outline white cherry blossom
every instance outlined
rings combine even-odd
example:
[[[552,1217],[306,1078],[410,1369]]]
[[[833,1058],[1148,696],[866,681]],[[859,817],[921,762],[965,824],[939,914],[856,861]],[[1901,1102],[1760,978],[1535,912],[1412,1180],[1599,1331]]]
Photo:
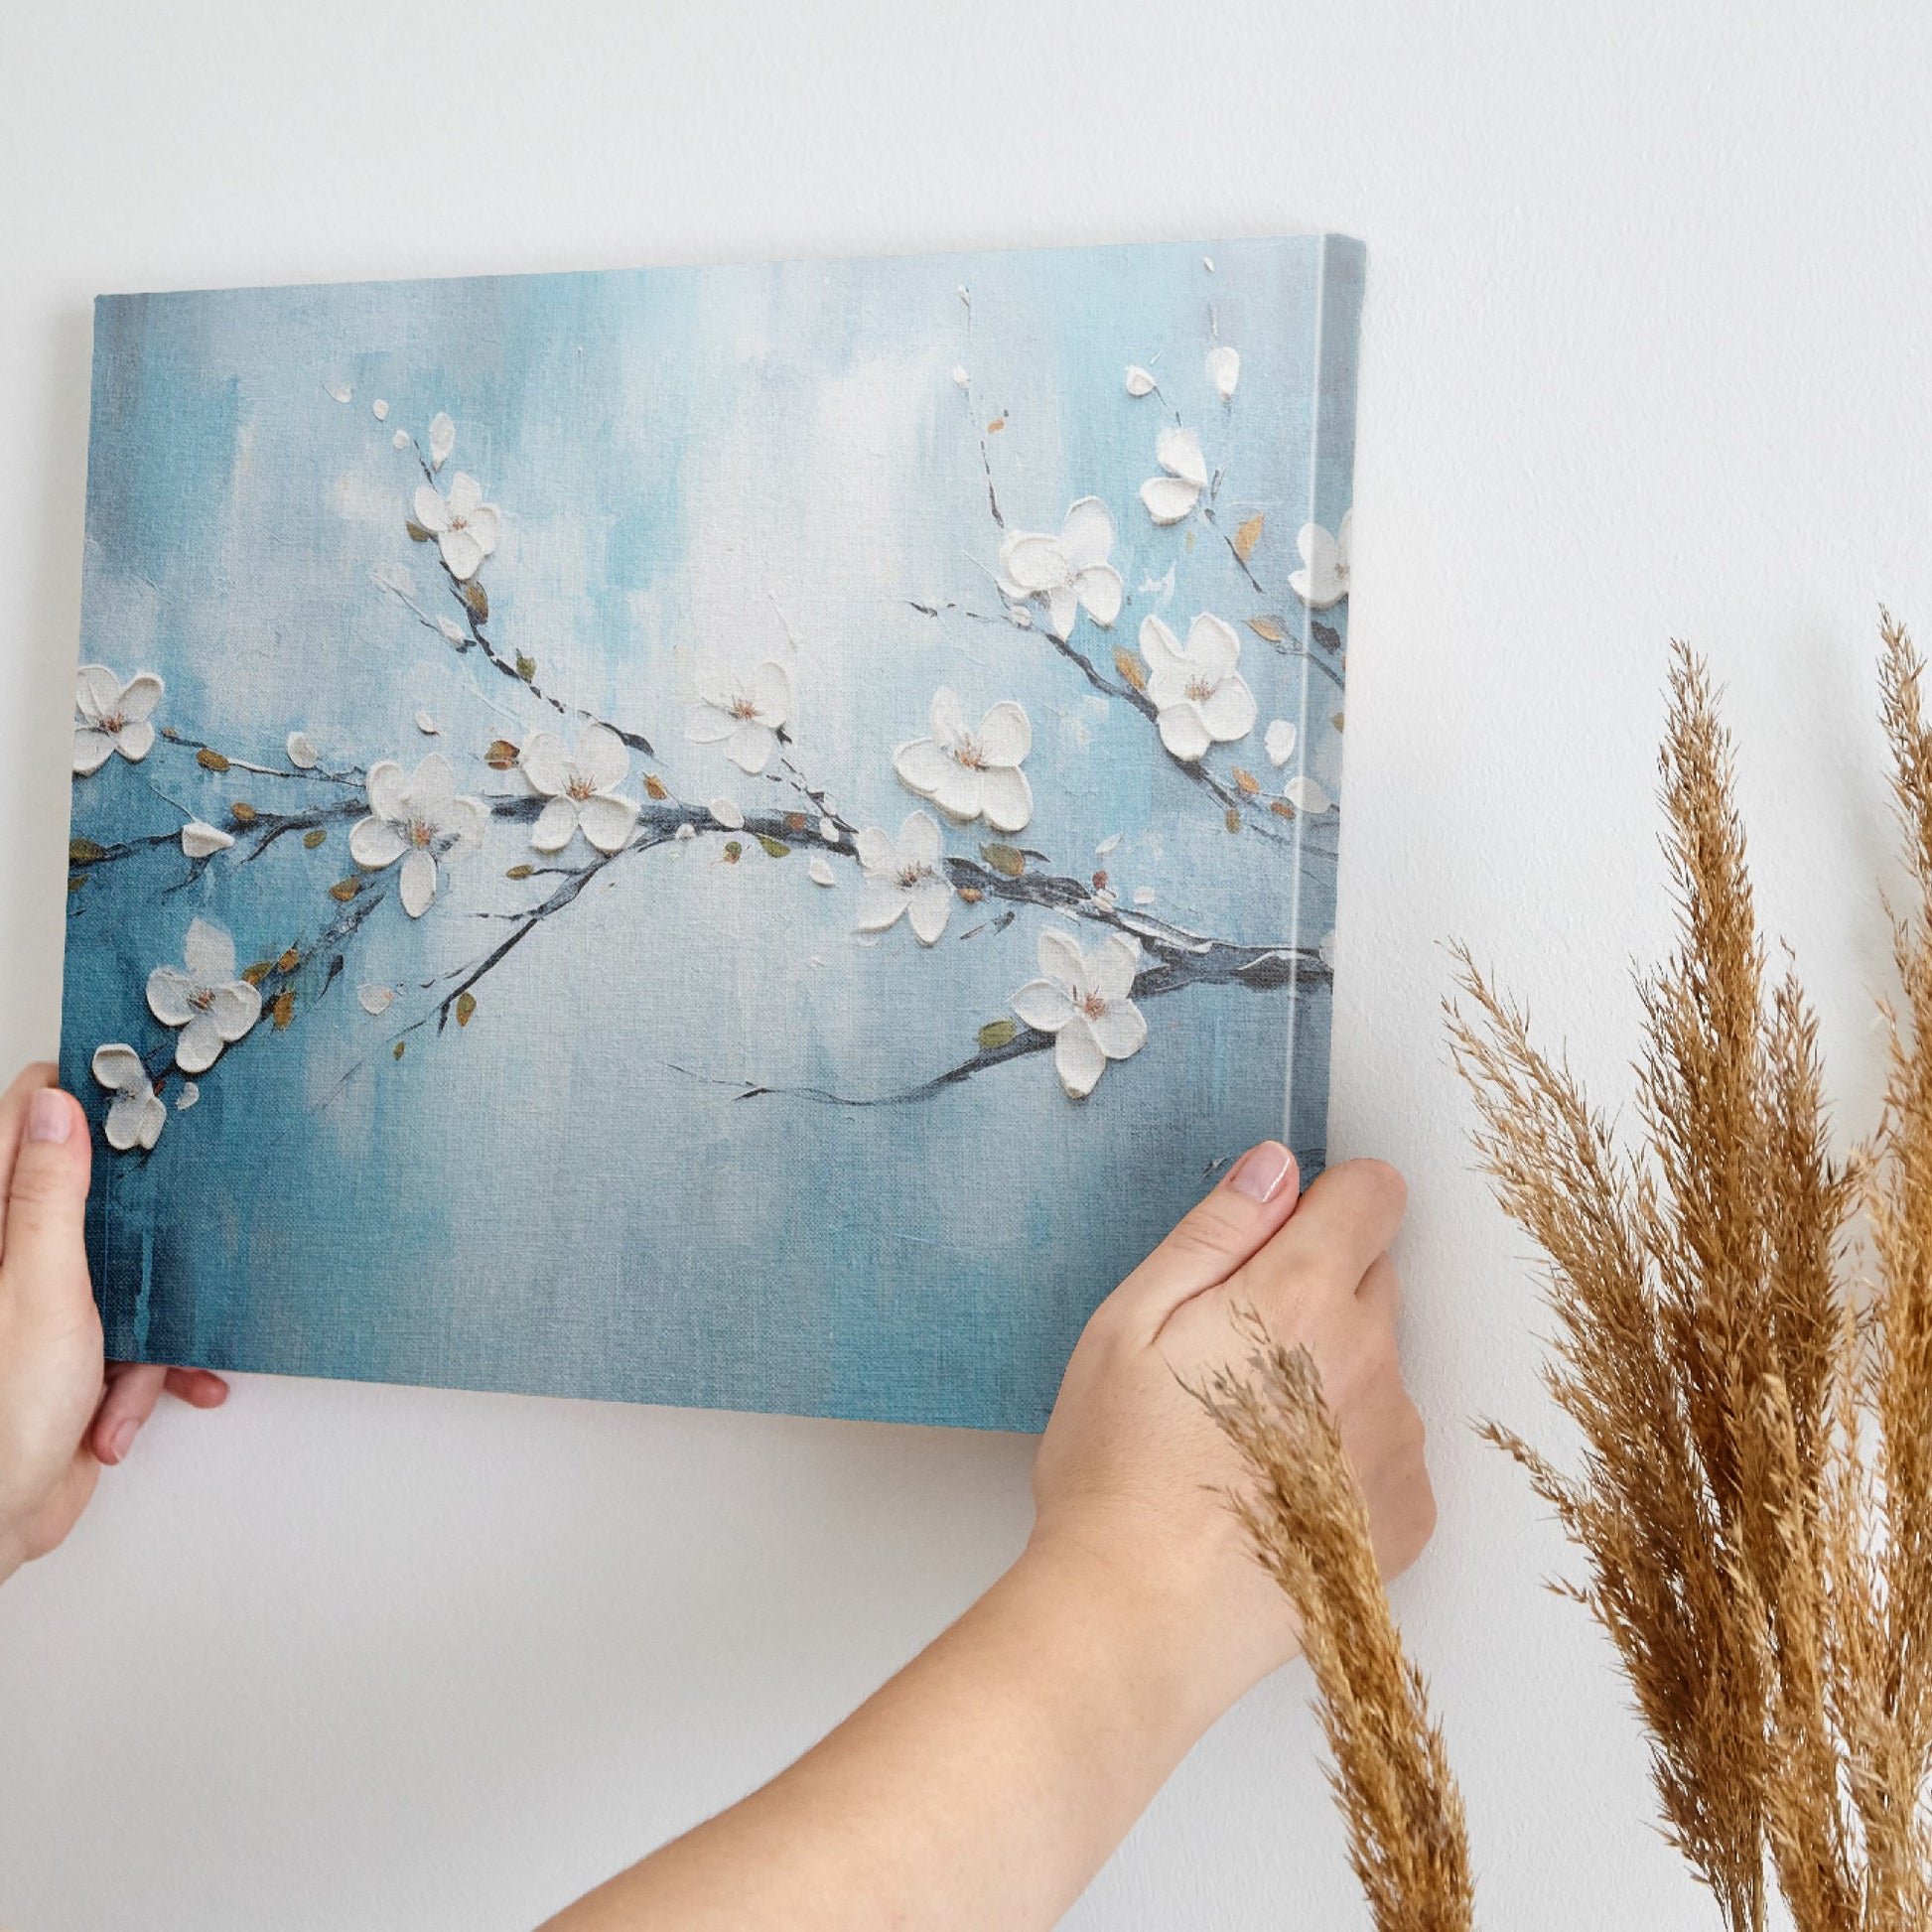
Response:
[[[1140,1050],[1149,1036],[1146,1021],[1130,996],[1140,963],[1140,943],[1128,935],[1112,932],[1086,953],[1070,933],[1052,926],[1040,934],[1037,957],[1042,977],[1022,986],[1012,998],[1011,1008],[1028,1027],[1054,1035],[1054,1067],[1069,1098],[1083,1098],[1093,1091],[1110,1060],[1124,1060]]]
[[[104,1129],[107,1144],[116,1151],[153,1150],[167,1122],[167,1106],[157,1095],[138,1053],[127,1043],[113,1042],[100,1045],[92,1056],[91,1068],[94,1079],[115,1096],[109,1107]]]
[[[970,729],[959,698],[943,686],[934,696],[930,709],[931,737],[903,744],[894,754],[895,770],[902,783],[915,794],[931,799],[947,817],[961,824],[982,816],[995,831],[1018,832],[1030,821],[1033,809],[1031,785],[1021,767],[1032,747],[1032,727],[1026,711],[1016,701],[1002,701],[986,713],[977,730]]]
[[[1163,430],[1157,442],[1157,459],[1166,474],[1142,483],[1139,494],[1153,521],[1161,526],[1178,523],[1191,513],[1208,482],[1205,461],[1197,433],[1191,429],[1172,427]]]
[[[904,913],[918,941],[930,947],[942,936],[950,916],[955,892],[942,867],[940,827],[926,812],[916,809],[903,820],[897,842],[881,827],[868,827],[856,833],[855,846],[865,880],[857,929],[872,934],[890,928]]]
[[[186,1074],[200,1074],[214,1064],[224,1047],[246,1035],[260,1017],[262,1002],[259,988],[236,975],[234,942],[229,932],[198,916],[191,922],[185,944],[184,967],[160,966],[150,974],[145,993],[151,1013],[166,1026],[180,1030],[174,1063]]]
[[[699,698],[686,730],[687,741],[699,744],[723,744],[727,757],[747,774],[762,773],[778,745],[778,733],[789,722],[794,694],[788,669],[776,660],[763,660],[746,677],[718,665],[701,664],[697,679]]]
[[[521,749],[518,761],[531,788],[547,801],[532,830],[531,845],[539,852],[556,853],[567,847],[578,830],[596,850],[608,854],[620,851],[628,840],[639,815],[639,805],[616,794],[628,772],[628,750],[615,732],[601,723],[591,723],[580,734],[574,754],[567,754],[559,737],[545,730],[532,734]]]
[[[124,685],[113,671],[99,664],[80,665],[76,679],[76,718],[73,729],[72,771],[77,775],[90,775],[99,769],[116,751],[129,761],[140,762],[152,748],[156,733],[149,719],[165,688],[162,678],[151,672],[139,672]]]
[[[1099,626],[1111,626],[1120,612],[1124,591],[1119,573],[1108,561],[1116,534],[1112,516],[1099,497],[1087,496],[1070,505],[1058,536],[1020,532],[1007,535],[1000,549],[1000,590],[1017,604],[1037,597],[1047,604],[1049,633],[1062,640],[1068,637],[1082,606]]]
[[[428,482],[417,486],[412,503],[415,522],[435,537],[445,565],[458,582],[469,581],[497,546],[500,532],[500,511],[493,505],[483,501],[482,484],[466,472],[455,473],[447,498]]]
[[[1297,741],[1297,728],[1292,722],[1277,718],[1268,725],[1264,741],[1266,752],[1271,763],[1278,767],[1284,765],[1292,755]]]
[[[1150,668],[1146,695],[1157,708],[1157,726],[1165,748],[1183,762],[1197,760],[1216,743],[1232,743],[1246,736],[1257,720],[1257,703],[1237,668],[1241,643],[1233,627],[1222,619],[1203,613],[1194,619],[1183,646],[1161,619],[1151,616],[1144,620],[1139,632],[1141,651]]]
[[[1152,372],[1142,365],[1128,364],[1125,374],[1125,387],[1129,396],[1136,398],[1143,398],[1154,391],[1158,385]]]
[[[1241,359],[1237,350],[1227,345],[1216,345],[1205,357],[1205,373],[1223,402],[1230,400],[1237,386],[1240,372]]]
[[[1307,524],[1299,531],[1297,544],[1305,566],[1290,574],[1290,586],[1310,609],[1328,609],[1349,595],[1352,510],[1344,512],[1334,535],[1318,524]]]
[[[304,771],[314,769],[319,761],[319,755],[313,742],[306,732],[296,730],[288,734],[286,741],[286,751],[289,761],[296,768]]]
[[[194,860],[204,859],[217,852],[231,848],[235,841],[231,833],[201,820],[193,819],[184,824],[180,836],[182,850],[185,856]]]
[[[439,883],[438,862],[454,863],[482,846],[487,813],[479,799],[455,794],[451,765],[441,753],[431,753],[408,777],[394,760],[380,760],[367,771],[366,788],[371,815],[357,822],[349,836],[349,852],[357,865],[376,871],[402,860],[400,897],[407,915],[419,918],[436,897]]]
[[[1299,773],[1287,781],[1283,794],[1287,801],[1299,811],[1318,816],[1332,808],[1333,800],[1319,781],[1305,773]]]

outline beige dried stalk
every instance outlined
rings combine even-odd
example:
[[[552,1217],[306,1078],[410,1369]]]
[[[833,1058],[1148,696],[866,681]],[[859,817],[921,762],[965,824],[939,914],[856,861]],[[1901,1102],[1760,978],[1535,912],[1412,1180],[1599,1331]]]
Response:
[[[1679,938],[1659,974],[1639,983],[1646,1036],[1637,1071],[1638,1144],[1621,1148],[1565,1063],[1534,1046],[1525,1016],[1458,952],[1464,1008],[1448,1009],[1453,1053],[1477,1100],[1476,1150],[1504,1207],[1544,1251],[1554,1324],[1547,1384],[1584,1437],[1574,1473],[1495,1424],[1484,1433],[1515,1456],[1587,1559],[1587,1582],[1571,1588],[1614,1643],[1650,1738],[1653,1775],[1669,1835],[1712,1890],[1732,1932],[1765,1925],[1768,1869],[1800,1932],[1880,1932],[1928,1924],[1932,1876],[1923,1801],[1932,1764],[1932,747],[1919,700],[1920,665],[1902,628],[1884,617],[1881,696],[1914,899],[1893,929],[1907,1016],[1892,1019],[1887,1102],[1872,1144],[1848,1164],[1831,1158],[1815,1019],[1789,970],[1769,986],[1733,797],[1730,752],[1702,663],[1679,646],[1661,771]],[[1848,1227],[1862,1204],[1869,1227],[1873,1277],[1863,1319],[1852,1313]]]
[[[1260,1561],[1297,1608],[1318,1693],[1317,1709],[1331,1756],[1330,1782],[1346,1821],[1351,1861],[1379,1932],[1467,1932],[1472,1922],[1472,1884],[1462,1805],[1419,1673],[1404,1655],[1374,1558],[1366,1502],[1321,1397],[1318,1374],[1307,1350],[1285,1348],[1249,1313],[1240,1322],[1253,1347],[1246,1376],[1228,1370],[1211,1376],[1199,1398],[1246,1462],[1252,1485],[1228,1497]]]

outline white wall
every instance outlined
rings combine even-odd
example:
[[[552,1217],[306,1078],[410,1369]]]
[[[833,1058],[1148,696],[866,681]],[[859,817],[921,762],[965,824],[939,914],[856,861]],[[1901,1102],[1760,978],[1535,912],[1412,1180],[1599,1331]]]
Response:
[[[1728,682],[1767,919],[1795,944],[1821,1006],[1848,1132],[1869,1115],[1884,932],[1871,887],[1888,863],[1871,697],[1877,600],[1932,624],[1932,280],[1925,214],[1932,36],[1916,6],[1621,6],[1564,22],[1543,0],[1184,6],[624,5],[132,5],[16,9],[0,76],[0,1067],[55,1046],[91,295],[121,289],[1343,228],[1368,240],[1333,1148],[1389,1155],[1410,1173],[1408,1361],[1433,1433],[1444,1527],[1398,1598],[1466,1785],[1488,1927],[1714,1924],[1653,1829],[1642,1753],[1605,1651],[1578,1613],[1536,1587],[1563,1554],[1517,1479],[1464,1426],[1489,1411],[1550,1436],[1536,1387],[1534,1277],[1464,1163],[1464,1107],[1442,1053],[1443,937],[1467,934],[1614,1097],[1635,1035],[1625,963],[1666,936],[1650,797],[1666,638],[1695,638]],[[220,1417],[160,1416],[65,1552],[0,1592],[0,1921],[27,1928],[514,1928],[770,1773],[939,1626],[1014,1554],[1028,1523],[1025,1440],[248,1379]],[[1302,1677],[1262,1690],[1199,1748],[1071,1919],[1082,1928],[1361,1924],[1315,1762]]]

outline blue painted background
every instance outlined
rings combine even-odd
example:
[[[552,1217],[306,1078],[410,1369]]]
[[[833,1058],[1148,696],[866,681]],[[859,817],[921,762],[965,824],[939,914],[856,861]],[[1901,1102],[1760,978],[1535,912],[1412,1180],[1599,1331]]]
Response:
[[[1033,717],[1035,818],[1020,839],[1077,878],[1104,864],[1123,897],[1149,887],[1159,914],[1231,940],[1317,942],[1332,926],[1335,815],[1296,848],[1233,836],[1129,705],[1099,696],[1041,638],[998,620],[986,462],[1009,527],[1052,531],[1077,495],[1109,503],[1129,602],[1109,633],[1082,616],[1071,639],[1105,669],[1152,610],[1182,633],[1195,611],[1305,619],[1286,587],[1302,522],[1334,526],[1350,501],[1359,247],[1310,239],[132,297],[97,305],[82,659],[167,679],[157,724],[265,764],[299,726],[335,764],[446,752],[466,791],[504,791],[483,748],[557,722],[512,681],[448,648],[375,580],[401,565],[434,611],[448,592],[403,527],[415,463],[390,440],[446,410],[458,424],[453,459],[503,511],[503,544],[483,570],[498,644],[533,658],[543,684],[649,737],[675,796],[771,804],[778,794],[683,737],[698,653],[791,665],[797,759],[854,822],[896,828],[912,806],[890,762],[944,683],[978,711],[1016,697]],[[523,829],[500,823],[419,922],[386,901],[355,936],[342,977],[229,1049],[148,1157],[98,1150],[89,1243],[112,1354],[232,1367],[995,1427],[1038,1428],[1086,1312],[1246,1144],[1283,1131],[1313,1168],[1325,1139],[1327,996],[1198,988],[1147,1003],[1151,1041],[1076,1106],[1036,1054],[903,1107],[736,1098],[735,1082],[890,1095],[958,1062],[1034,967],[1042,911],[966,940],[967,906],[929,952],[901,925],[868,946],[853,933],[859,886],[813,887],[803,855],[721,863],[722,832],[626,859],[480,987],[474,1022],[387,1044],[430,996],[411,990],[379,1020],[356,1004],[358,982],[420,983],[478,953],[496,914],[530,903]],[[69,901],[63,1077],[105,1117],[87,1060],[103,1039],[167,1052],[141,992],[199,912],[233,930],[243,963],[314,936],[347,863],[345,827],[315,853],[287,838],[254,862],[191,865],[172,848],[79,871]],[[104,845],[304,797],[303,781],[207,771],[169,742],[74,782],[73,833]],[[1339,695],[1244,629],[1243,670],[1261,706],[1253,737],[1216,753],[1280,785],[1260,747],[1271,717],[1303,726],[1302,767],[1340,793]],[[1226,527],[1262,512],[1253,588],[1206,527],[1155,528],[1135,496],[1173,411],[1202,433]],[[1238,392],[1223,406],[1202,370],[1213,330],[1243,355]],[[1153,366],[1162,394],[1130,398],[1127,363]],[[973,853],[985,827],[947,830],[948,851]]]

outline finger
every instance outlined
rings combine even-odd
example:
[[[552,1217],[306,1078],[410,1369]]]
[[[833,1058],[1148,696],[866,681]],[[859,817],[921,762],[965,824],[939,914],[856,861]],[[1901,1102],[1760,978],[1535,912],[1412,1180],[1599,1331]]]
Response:
[[[1113,1307],[1152,1335],[1178,1306],[1192,1296],[1225,1280],[1276,1233],[1296,1210],[1298,1172],[1293,1155],[1282,1143],[1270,1141],[1251,1148],[1109,1299]]]
[[[56,1323],[72,1318],[93,1303],[84,1249],[84,1211],[91,1162],[91,1145],[86,1120],[77,1102],[54,1085],[38,1085],[29,1089],[7,1186],[4,1248],[0,1248],[0,1286],[16,1308]]]
[[[166,1391],[197,1409],[214,1409],[224,1403],[230,1392],[229,1384],[219,1375],[206,1369],[170,1367],[166,1370],[165,1385]]]
[[[1393,1325],[1399,1310],[1401,1291],[1399,1275],[1391,1258],[1385,1253],[1376,1258],[1362,1278],[1355,1295],[1355,1301],[1363,1312]]]
[[[1327,1170],[1307,1188],[1293,1218],[1244,1271],[1244,1286],[1251,1285],[1259,1302],[1290,1290],[1301,1296],[1323,1288],[1338,1296],[1351,1295],[1395,1239],[1406,1203],[1406,1184],[1396,1169],[1380,1161],[1358,1159]]]
[[[95,1455],[103,1464],[116,1465],[126,1457],[139,1430],[152,1413],[162,1393],[168,1373],[166,1366],[145,1364],[117,1364],[109,1367],[107,1388],[89,1435]]]
[[[36,1062],[25,1067],[0,1097],[0,1176],[11,1176],[24,1135],[32,1094],[39,1089],[57,1085],[58,1069],[50,1062]],[[5,1253],[6,1202],[4,1188],[0,1188],[0,1257]]]

